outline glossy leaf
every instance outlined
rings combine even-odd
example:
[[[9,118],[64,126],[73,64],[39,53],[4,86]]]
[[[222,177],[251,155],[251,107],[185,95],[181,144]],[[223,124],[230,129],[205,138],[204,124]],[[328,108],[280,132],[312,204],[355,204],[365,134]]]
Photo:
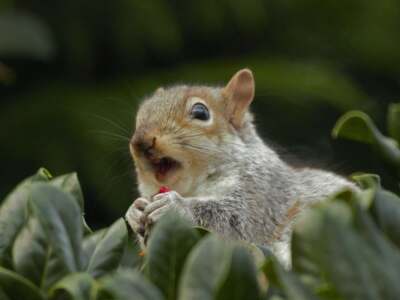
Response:
[[[266,276],[271,285],[277,286],[283,290],[288,300],[316,300],[319,298],[313,294],[311,290],[301,282],[299,278],[292,272],[284,270],[282,266],[274,259],[270,258],[267,262],[263,268]]]
[[[194,247],[187,260],[184,267],[179,287],[179,294],[178,299],[185,300],[185,299],[202,300],[215,299],[218,292],[227,277],[229,271],[232,255],[232,247],[223,241],[217,235],[208,235],[203,239]]]
[[[370,144],[374,144],[376,140],[381,135],[379,131],[375,126],[373,122],[368,115],[363,112],[359,111],[350,111],[345,114],[339,118],[335,125],[333,129],[332,134],[334,138],[344,138],[364,143]]]
[[[67,174],[53,178],[49,183],[53,185],[60,188],[67,193],[71,194],[76,200],[80,207],[83,212],[84,208],[84,204],[82,191],[79,183],[78,178],[76,173],[69,173],[71,174]]]
[[[45,299],[39,290],[35,287],[33,283],[17,274],[9,270],[0,267],[0,295],[1,297],[1,292],[6,295],[7,299],[12,300],[20,300],[24,299],[35,300],[43,300]]]
[[[151,234],[145,259],[146,273],[151,281],[162,291],[166,299],[176,299],[177,292],[177,288],[184,262],[193,246],[201,239],[200,235],[188,222],[177,215],[171,213],[162,218],[155,227]]]
[[[92,232],[90,228],[86,223],[85,219],[84,218],[84,200],[82,190],[76,173],[69,173],[71,174],[67,174],[60,176],[56,177],[50,181],[51,184],[62,189],[64,191],[72,195],[79,205],[81,209],[82,215],[82,224],[84,228],[86,233],[90,233]]]
[[[358,174],[352,176],[352,180],[356,182],[360,189],[360,190],[357,194],[351,193],[350,198],[355,199],[357,203],[365,209],[369,209],[373,204],[376,192],[380,189],[380,180],[379,176],[372,174]]]
[[[64,273],[60,273],[59,269],[64,270],[63,266],[64,262],[56,257],[59,255],[51,248],[51,242],[46,233],[42,225],[35,216],[31,215],[28,221],[21,231],[16,239],[13,249],[13,258],[14,268],[21,274],[22,274],[31,280],[37,285],[43,289],[47,289],[50,285],[62,277]],[[67,182],[71,186],[76,186],[76,184],[71,184],[71,178],[62,176],[61,179],[66,178],[64,179],[70,178],[69,180],[65,180],[51,181],[51,184],[61,188],[63,182],[65,191],[70,191]]]
[[[198,233],[199,233],[201,237],[203,237],[210,233],[210,231],[209,230],[205,228],[200,226],[195,226],[197,227],[194,227]]]
[[[94,277],[99,277],[118,268],[120,261],[121,261],[127,240],[127,230],[125,222],[123,219],[119,219],[106,231],[103,237],[99,240],[89,261],[89,264],[86,271]]]
[[[96,231],[89,235],[84,238],[82,247],[83,249],[83,257],[84,261],[83,268],[87,269],[90,260],[96,248],[96,247],[100,241],[104,236],[107,230],[106,227],[105,229],[101,229]]]
[[[371,213],[379,227],[392,241],[394,243],[400,248],[400,198],[396,194],[380,189],[375,193],[375,199],[372,204],[371,209]]]
[[[29,279],[38,286],[41,287],[46,280],[45,275],[52,275],[47,272],[47,268],[50,257],[50,245],[47,239],[47,237],[39,221],[31,215],[27,223],[20,232],[14,244],[12,253],[14,269],[21,275]]]
[[[292,237],[292,267],[295,272],[301,275],[303,279],[314,291],[319,290],[324,290],[329,284],[328,280],[325,275],[323,269],[321,269],[317,255],[320,251],[316,251],[316,247],[321,247],[320,234],[320,229],[323,225],[325,220],[324,211],[328,210],[333,218],[337,218],[341,223],[350,224],[352,220],[352,216],[350,208],[347,207],[346,201],[336,201],[332,199],[332,200],[320,203],[310,210],[304,211],[299,217],[296,223]],[[335,291],[328,291],[331,293],[335,294]],[[330,210],[325,208],[329,206]],[[336,196],[340,197],[341,193]],[[327,238],[325,236],[323,240]]]
[[[219,300],[231,300],[252,299],[254,300],[261,299],[261,293],[258,282],[257,275],[257,271],[254,254],[251,253],[251,249],[240,246],[236,246],[233,251],[230,267],[227,275],[215,298]]]
[[[51,176],[46,169],[41,169],[34,175],[26,179],[17,186],[5,199],[0,208],[0,265],[2,266],[11,267],[11,250],[18,233],[21,229],[27,220],[27,216],[26,212],[27,206],[27,202],[30,196],[31,183],[36,182],[43,182],[48,181]]]
[[[360,111],[350,111],[341,117],[336,123],[332,132],[333,138],[343,138],[372,145],[380,154],[385,161],[394,166],[400,167],[400,151],[397,143],[395,140],[382,135],[368,115]]]
[[[95,280],[87,273],[75,273],[67,276],[62,279],[53,286],[50,291],[50,299],[54,299],[77,300],[87,300],[94,299],[93,295],[96,284]]]
[[[361,204],[366,202],[369,204],[361,207],[368,209],[379,227],[399,248],[400,246],[400,228],[398,223],[400,219],[400,198],[395,194],[381,188],[379,176],[371,174],[363,174],[361,175],[353,176],[353,178],[358,183],[362,190],[359,197],[363,201],[357,201]]]
[[[386,246],[383,239],[375,239],[373,244],[364,237],[366,231],[360,232],[353,226],[354,218],[351,206],[358,204],[335,201],[315,209],[304,218],[302,226],[296,226],[293,242],[294,264],[295,270],[306,275],[315,275],[316,273],[309,273],[310,269],[304,268],[304,264],[299,266],[299,257],[308,262],[308,266],[312,266],[311,270],[318,270],[317,275],[332,287],[331,293],[336,293],[344,299],[396,299],[392,297],[400,292],[394,284],[399,277],[399,268],[385,264],[385,260],[380,257],[386,254],[382,251]],[[303,245],[302,249],[308,251],[298,252],[299,244]],[[395,264],[395,259],[390,263]]]
[[[100,286],[97,295],[96,300],[131,300],[133,299],[138,300],[160,300],[164,299],[159,289],[140,274],[136,272],[132,271],[120,271],[116,273],[103,278],[100,282]]]
[[[56,263],[59,269],[58,272],[61,277],[69,273],[82,270],[82,233],[80,208],[74,199],[68,194],[55,187],[48,184],[36,183],[32,185],[30,197],[30,205],[34,214],[39,220],[50,242]]]
[[[379,294],[379,299],[396,299],[400,293],[400,287],[397,283],[400,276],[400,251],[380,232],[378,228],[366,211],[357,206],[354,206],[355,226],[356,230],[362,237],[365,244],[374,256],[371,261],[368,261],[367,268],[364,269],[375,279],[374,286],[367,287],[373,290],[377,290]],[[369,283],[363,282],[366,286]]]
[[[127,268],[132,270],[133,269],[139,269],[142,267],[143,263],[143,256],[140,255],[141,251],[142,251],[138,242],[135,236],[134,236],[128,232],[128,237],[127,242],[124,249],[122,258],[121,259],[119,267],[121,269]]]

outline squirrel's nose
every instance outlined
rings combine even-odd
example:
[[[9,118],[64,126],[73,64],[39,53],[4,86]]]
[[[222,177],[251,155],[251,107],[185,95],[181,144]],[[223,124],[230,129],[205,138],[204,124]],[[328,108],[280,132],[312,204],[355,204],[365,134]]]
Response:
[[[146,138],[142,136],[143,137],[136,137],[134,136],[131,141],[131,143],[135,149],[139,152],[143,153],[148,158],[154,155],[154,150],[156,143],[156,137]]]

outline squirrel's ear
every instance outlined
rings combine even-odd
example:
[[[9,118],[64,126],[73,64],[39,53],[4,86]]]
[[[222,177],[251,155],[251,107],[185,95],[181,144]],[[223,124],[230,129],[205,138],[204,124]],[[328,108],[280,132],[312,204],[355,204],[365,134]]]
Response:
[[[247,69],[242,69],[237,72],[231,79],[227,85],[223,89],[222,94],[225,99],[227,108],[227,112],[229,115],[229,119],[235,128],[239,128],[243,125],[244,116],[248,108],[254,97],[255,87],[254,78],[251,70]]]

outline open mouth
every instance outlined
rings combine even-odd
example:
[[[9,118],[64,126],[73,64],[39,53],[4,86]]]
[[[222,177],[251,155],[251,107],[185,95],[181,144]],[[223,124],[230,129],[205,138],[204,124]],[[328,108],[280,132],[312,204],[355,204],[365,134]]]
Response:
[[[161,159],[153,160],[150,161],[153,168],[155,172],[156,179],[159,181],[164,181],[168,174],[169,173],[180,168],[181,164],[177,161],[169,157],[162,157]]]

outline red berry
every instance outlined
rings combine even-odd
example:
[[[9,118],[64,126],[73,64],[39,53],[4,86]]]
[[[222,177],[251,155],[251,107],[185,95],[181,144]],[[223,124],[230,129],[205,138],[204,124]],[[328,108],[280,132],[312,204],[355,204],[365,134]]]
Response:
[[[170,191],[171,191],[168,187],[164,186],[162,186],[161,188],[160,186],[159,193],[166,193]]]

